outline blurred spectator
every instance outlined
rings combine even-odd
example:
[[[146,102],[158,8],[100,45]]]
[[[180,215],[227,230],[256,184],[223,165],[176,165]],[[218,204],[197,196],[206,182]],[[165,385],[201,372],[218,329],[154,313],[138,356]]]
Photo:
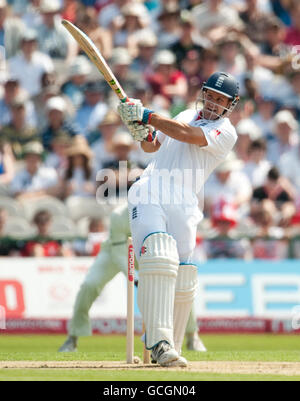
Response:
[[[298,146],[294,148],[282,155],[279,161],[279,167],[282,175],[289,180],[296,189],[297,191],[298,196],[300,196],[300,173],[299,175],[300,169],[300,145],[298,145]]]
[[[70,67],[69,76],[68,80],[63,85],[61,89],[62,93],[66,95],[72,102],[75,108],[79,108],[82,104],[84,100],[84,86],[86,83],[88,76],[91,72],[91,67],[90,63],[86,57],[82,56],[77,56],[74,60]]]
[[[238,136],[237,144],[236,145],[235,150],[237,157],[245,162],[247,162],[249,158],[249,149],[251,142],[257,140],[261,138],[262,134],[259,128],[252,120],[248,119],[243,119],[237,124],[236,129]]]
[[[5,209],[0,208],[0,238],[5,236],[5,228],[7,220],[7,213]],[[1,256],[3,255],[1,254],[0,254]]]
[[[142,30],[148,26],[150,21],[148,12],[146,7],[142,4],[138,2],[130,2],[121,7],[121,12],[122,16],[115,19],[114,24],[114,30],[113,43],[114,47],[126,47],[132,57],[137,57],[137,41],[140,34]]]
[[[79,7],[78,0],[63,0],[63,6],[61,11],[61,15],[62,19],[65,19],[73,23],[75,23],[78,10]]]
[[[7,59],[14,56],[18,50],[22,32],[23,32],[25,27],[20,19],[13,17],[8,17],[8,8],[6,0],[0,0],[0,47],[1,49],[5,48],[5,56]]]
[[[234,259],[236,258],[241,259],[250,259],[251,253],[250,244],[248,240],[239,239],[238,234],[235,230],[238,222],[238,218],[237,211],[234,205],[233,205],[222,200],[221,201],[213,205],[212,212],[212,220],[214,231],[208,240],[204,242],[205,251],[209,259],[227,258]]]
[[[41,78],[44,72],[52,72],[54,69],[53,62],[49,56],[37,50],[37,35],[35,31],[27,29],[23,34],[21,42],[20,53],[8,60],[9,69],[11,74],[18,79],[23,89],[25,89],[31,97],[40,93],[41,89]]]
[[[98,125],[98,131],[97,131],[99,139],[92,144],[92,150],[94,154],[94,166],[96,171],[102,170],[104,163],[112,162],[115,158],[114,154],[112,150],[112,140],[117,131],[118,127],[120,127],[121,121],[119,115],[114,110],[109,110],[106,114],[104,118]]]
[[[2,99],[0,99],[0,126],[8,125],[11,121],[11,106],[14,101],[20,94],[25,96],[24,90],[20,86],[18,79],[14,77],[8,77],[4,85],[4,93]],[[36,127],[37,125],[35,109],[33,103],[28,98],[25,104],[25,109],[26,123],[32,127]]]
[[[263,32],[264,34],[266,16],[259,6],[260,1],[256,0],[247,0],[245,9],[239,14],[242,21],[244,22],[245,28],[244,32],[251,41],[258,43],[263,40]]]
[[[137,40],[138,53],[136,58],[133,61],[131,65],[131,70],[141,75],[144,75],[145,78],[153,73],[152,61],[157,47],[158,41],[157,36],[150,30],[146,32],[139,36]]]
[[[180,13],[180,24],[181,30],[179,39],[169,48],[175,55],[177,62],[177,66],[180,68],[187,54],[192,50],[196,51],[200,55],[203,49],[209,46],[209,42],[205,38],[200,36],[196,31],[193,23],[192,16],[190,12],[185,10]]]
[[[276,214],[272,203],[268,202],[263,202],[252,212],[251,216],[256,228],[255,237],[252,241],[252,247],[253,257],[256,259],[281,260],[288,257],[288,243],[284,237],[284,230],[276,226]]]
[[[201,70],[201,74],[202,80],[201,84],[207,80],[215,71],[219,70],[219,56],[215,48],[204,49],[201,55],[201,61],[202,65]]]
[[[237,76],[245,70],[246,66],[245,60],[242,54],[241,50],[240,39],[238,35],[234,33],[229,33],[226,37],[221,39],[218,44],[220,59],[219,67],[221,71],[224,71],[233,75],[233,76]]]
[[[277,223],[283,226],[287,226],[294,215],[296,211],[294,201],[294,195],[293,189],[286,180],[281,177],[279,171],[276,167],[270,169],[265,182],[263,186],[257,188],[253,190],[252,205],[252,213],[258,209],[256,208],[260,208],[260,203],[268,200],[271,205],[272,202],[274,211],[273,217],[277,215]]]
[[[118,47],[112,50],[112,56],[110,60],[110,65],[114,74],[118,79],[122,87],[127,94],[132,94],[137,83],[142,79],[142,75],[137,72],[132,71],[131,66],[132,58],[129,53],[128,49],[124,47]],[[113,104],[116,100],[115,94],[110,91],[109,96],[110,96],[110,100]]]
[[[288,96],[283,99],[282,98],[283,107],[286,105],[291,105],[294,109],[297,114],[297,118],[299,123],[300,121],[300,69],[296,70],[293,70],[291,74],[289,74],[289,83],[290,83]]]
[[[237,208],[247,208],[249,202],[252,194],[252,189],[250,181],[245,174],[241,170],[243,163],[236,158],[234,154],[230,154],[226,161],[221,164],[216,170],[215,174],[209,178],[206,184],[205,193],[205,197],[206,209],[210,209],[211,205],[218,202],[222,199],[228,203],[235,204]]]
[[[222,0],[208,0],[203,3],[197,6],[192,9],[192,12],[194,23],[199,32],[204,35],[208,38],[213,42],[217,41],[223,37],[232,29],[239,30],[243,29],[244,25],[239,17],[238,13],[233,8],[229,6],[224,4]]]
[[[274,56],[281,56],[285,54],[288,50],[284,43],[285,32],[285,28],[282,22],[276,17],[270,16],[265,22],[265,28],[263,31],[264,35],[264,39],[261,44],[261,49],[263,54]]]
[[[87,240],[78,240],[73,243],[73,249],[77,256],[91,256],[96,257],[100,251],[102,243],[108,238],[108,233],[104,223],[102,219],[98,218],[98,219],[94,218],[90,220],[88,229]]]
[[[70,122],[66,117],[67,109],[67,105],[65,101],[62,97],[58,96],[54,96],[49,99],[46,104],[45,107],[47,114],[47,124],[46,128],[42,131],[41,136],[43,144],[46,150],[50,150],[50,147],[53,140],[59,133],[64,132],[70,137],[77,136],[80,132],[76,125]]]
[[[56,136],[53,139],[51,143],[51,149],[46,158],[45,163],[46,167],[54,168],[58,174],[59,178],[64,178],[66,170],[68,166],[68,159],[67,154],[71,141],[70,137],[64,132],[58,132]]]
[[[249,154],[249,158],[244,167],[243,171],[249,179],[253,187],[255,188],[259,187],[263,185],[269,172],[271,168],[271,164],[266,158],[266,152],[267,148],[266,143],[263,139],[258,139],[251,142],[248,150]]]
[[[66,171],[65,178],[65,192],[64,197],[75,196],[83,197],[87,197],[95,195],[96,188],[95,187],[95,183],[93,179],[93,173],[91,163],[92,158],[93,154],[86,140],[83,136],[79,135],[74,138],[70,147],[67,152],[68,160],[68,167]]]
[[[86,33],[100,51],[104,58],[107,59],[111,56],[112,46],[112,36],[110,31],[102,26],[99,26],[97,22],[97,14],[95,9],[91,7],[87,7],[83,13],[79,13],[77,20],[77,26]],[[84,55],[86,53],[80,52]]]
[[[103,119],[106,113],[108,108],[107,104],[103,100],[104,96],[104,92],[106,89],[107,83],[98,81],[96,82],[89,82],[85,84],[84,91],[85,98],[81,107],[77,111],[74,121],[76,125],[80,130],[81,134],[87,135],[89,131],[95,130],[97,123]]]
[[[11,104],[11,122],[7,125],[3,126],[0,132],[1,138],[11,145],[14,154],[17,158],[21,158],[23,154],[23,146],[28,143],[34,140],[38,140],[37,130],[28,125],[26,121],[26,109],[25,111],[26,98],[24,94],[20,94],[16,96]]]
[[[59,257],[57,256],[65,257],[72,256],[72,254],[68,248],[62,245],[60,241],[58,241],[51,239],[51,230],[52,218],[51,214],[47,211],[40,211],[34,216],[32,224],[36,227],[37,231],[36,238],[27,242],[25,246],[22,251],[22,256],[29,257]]]
[[[132,2],[132,0],[115,0],[112,2],[110,2],[100,10],[98,17],[98,22],[101,27],[108,28],[113,28],[113,24],[116,18],[117,17],[121,15],[121,8],[127,4]]]
[[[27,6],[26,10],[21,17],[23,22],[28,28],[35,29],[42,23],[42,17],[40,13],[40,8],[42,0],[29,0]]]
[[[37,27],[37,31],[40,51],[48,55],[53,59],[65,60],[67,62],[71,62],[73,58],[77,55],[78,50],[77,43],[61,24],[61,19],[59,14],[61,10],[61,5],[59,0],[42,0],[40,10],[43,20],[41,24]]]
[[[158,17],[159,24],[159,28],[157,34],[159,38],[159,42],[158,47],[161,49],[168,49],[178,41],[181,35],[181,32],[179,22],[180,10],[178,4],[173,2],[169,2],[171,3],[167,3],[161,11]]]
[[[277,113],[274,117],[274,129],[275,139],[269,143],[268,152],[268,159],[276,165],[278,165],[279,161],[282,156],[296,147],[299,143],[299,139],[298,132],[299,126],[292,113],[286,110],[282,110]]]
[[[58,181],[57,173],[54,169],[45,167],[42,162],[42,157],[44,150],[42,145],[37,142],[31,142],[24,146],[24,152],[25,164],[24,168],[17,172],[11,184],[11,191],[12,195],[20,200],[35,199],[48,195],[55,195],[56,193]]]
[[[100,182],[100,186],[105,183],[104,188],[108,188],[105,192],[101,189],[98,193],[102,193],[106,197],[111,197],[116,196],[127,197],[127,192],[134,181],[142,172],[141,168],[130,161],[130,152],[134,149],[135,145],[134,141],[130,134],[125,131],[120,131],[112,138],[112,151],[114,155],[114,161],[103,163],[103,171],[97,175],[97,181]],[[111,170],[108,178],[108,170]]]
[[[0,195],[2,190],[3,192],[11,182],[14,176],[15,166],[15,161],[12,150],[10,145],[6,143],[1,139],[0,140]]]
[[[186,78],[182,72],[175,68],[175,64],[176,60],[174,54],[167,50],[160,50],[155,56],[153,61],[155,68],[155,73],[148,77],[148,81],[152,88],[154,95],[159,95],[165,98],[170,102],[173,100],[179,101],[185,98],[187,91],[187,82]]]
[[[291,27],[288,27],[286,31],[285,43],[288,45],[293,46],[299,46],[300,42],[300,4],[297,0],[293,0],[291,6],[289,10],[291,17],[292,23]]]
[[[274,135],[272,133],[274,124],[273,119],[274,113],[276,109],[276,104],[274,99],[270,97],[266,96],[262,96],[257,99],[257,110],[251,117],[251,118],[261,130],[264,138],[268,139],[266,140],[274,139]]]

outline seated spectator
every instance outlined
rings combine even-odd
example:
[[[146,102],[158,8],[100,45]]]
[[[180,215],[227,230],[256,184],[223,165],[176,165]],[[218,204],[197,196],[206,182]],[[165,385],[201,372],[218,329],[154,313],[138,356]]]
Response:
[[[138,36],[137,41],[137,55],[131,64],[130,68],[133,72],[145,77],[145,78],[153,73],[152,61],[158,44],[158,40],[156,36],[152,30],[147,30],[146,35],[143,31],[143,34]]]
[[[28,125],[26,121],[26,103],[27,99],[23,94],[16,96],[11,104],[11,122],[7,125],[3,126],[0,131],[0,135],[2,139],[11,145],[14,154],[17,158],[21,158],[23,151],[23,147],[28,143],[35,140],[38,140],[37,130]]]
[[[14,164],[15,162],[12,150],[10,145],[6,143],[3,143],[1,139],[0,140],[0,193],[10,184],[14,176],[15,165]]]
[[[45,162],[46,167],[54,168],[61,179],[65,176],[66,170],[68,166],[68,159],[67,154],[71,141],[70,137],[64,132],[58,132],[56,136],[53,139],[51,143],[51,151],[47,155]]]
[[[257,111],[250,117],[254,122],[261,130],[264,138],[269,141],[274,139],[273,128],[274,124],[273,119],[276,108],[276,103],[274,99],[268,96],[261,96],[256,99]]]
[[[97,256],[101,249],[102,244],[108,237],[108,233],[104,223],[102,219],[98,218],[92,218],[89,223],[89,231],[86,240],[78,240],[73,243],[73,250],[77,256]]]
[[[279,167],[282,175],[290,181],[295,188],[297,192],[297,195],[300,196],[300,176],[299,172],[300,170],[300,143],[298,146],[294,148],[282,155],[279,161]]]
[[[268,158],[273,164],[278,165],[280,159],[283,155],[292,150],[296,148],[299,143],[298,131],[299,127],[298,123],[295,119],[291,112],[286,110],[282,110],[277,113],[274,117],[274,129],[275,139],[269,144],[268,149]]]
[[[205,240],[204,246],[208,259],[226,258],[235,259],[235,258],[242,259],[247,259],[251,256],[250,245],[248,240],[239,239],[236,231],[235,230],[238,220],[237,209],[231,204],[221,200],[221,201],[213,205],[212,212],[212,220],[214,231],[209,239]]]
[[[23,22],[18,18],[9,16],[9,12],[8,3],[6,0],[1,0],[0,5],[0,46],[5,48],[6,58],[8,59],[14,56],[18,51],[22,33],[25,28]]]
[[[109,110],[106,114],[103,120],[99,123],[98,127],[98,131],[93,133],[91,136],[96,137],[96,134],[99,139],[92,144],[92,150],[94,154],[94,166],[96,171],[102,170],[104,163],[112,162],[115,158],[114,154],[112,150],[112,140],[117,131],[120,126],[121,122],[119,115],[114,110]]]
[[[150,21],[148,11],[144,4],[139,3],[135,2],[130,2],[121,7],[121,16],[115,19],[114,24],[113,47],[126,47],[132,57],[136,57],[137,53],[137,43],[138,37],[143,29],[144,29],[148,26]]]
[[[127,197],[127,193],[130,187],[139,175],[140,176],[143,170],[137,164],[130,162],[130,152],[135,148],[135,144],[131,136],[125,131],[121,131],[114,135],[112,142],[112,151],[115,157],[113,161],[104,163],[103,166],[103,170],[97,174],[97,181],[100,182],[100,186],[97,191],[97,195],[102,195],[106,197],[112,197],[116,196]],[[104,184],[102,188],[100,187]]]
[[[288,74],[290,87],[289,88],[289,94],[283,99],[282,104],[284,108],[285,104],[286,106],[290,105],[295,109],[297,116],[298,121],[300,121],[300,71],[299,69],[297,70],[293,70],[289,75]],[[299,57],[297,62],[299,67]]]
[[[100,51],[103,56],[106,60],[111,56],[112,48],[112,36],[110,31],[101,25],[99,26],[97,22],[97,13],[95,9],[91,7],[87,7],[83,13],[79,12],[76,25],[89,37]],[[84,55],[86,53],[80,52]]]
[[[253,0],[247,0],[244,8],[239,14],[240,18],[244,22],[245,26],[244,32],[250,40],[256,43],[260,43],[263,39],[263,34],[266,23],[266,17],[265,10],[262,10],[260,6],[261,1]]]
[[[25,167],[16,174],[11,184],[11,194],[19,200],[36,199],[49,195],[55,195],[57,189],[58,179],[56,171],[54,169],[45,167],[42,162],[42,157],[44,150],[42,145],[38,142],[32,142],[24,145],[24,155]]]
[[[260,204],[267,200],[273,203],[274,212],[273,216],[277,215],[277,221],[280,225],[285,227],[289,224],[291,219],[295,213],[294,197],[295,193],[294,193],[293,189],[287,180],[280,176],[279,170],[275,167],[272,167],[269,172],[267,176],[266,180],[263,186],[254,189],[252,199],[252,212],[261,207]]]
[[[54,96],[49,99],[46,103],[45,107],[47,114],[47,126],[41,134],[41,138],[45,149],[49,151],[52,142],[55,137],[62,132],[66,134],[71,138],[79,134],[80,132],[77,126],[69,121],[66,116],[67,112],[67,105],[65,101],[62,97],[58,96]]]
[[[63,3],[63,7],[61,13],[62,18],[74,23],[76,22],[76,17],[79,10],[79,5],[77,0],[64,0]]]
[[[121,16],[121,8],[132,1],[133,0],[115,0],[112,2],[109,1],[107,5],[100,9],[100,11],[98,15],[98,22],[99,26],[109,29],[111,29],[116,28],[114,24],[117,18]]]
[[[37,31],[40,51],[46,54],[56,60],[65,60],[67,63],[72,61],[76,56],[78,52],[78,48],[77,43],[61,24],[61,19],[59,14],[61,9],[61,5],[59,0],[42,0],[40,11],[42,15],[42,23],[37,27]]]
[[[35,31],[31,30],[28,30],[23,33],[20,49],[20,53],[8,60],[8,66],[10,73],[18,79],[23,89],[32,97],[40,93],[41,89],[41,77],[46,72],[52,72],[54,68],[53,62],[49,56],[37,50],[37,35]]]
[[[22,15],[21,18],[24,23],[28,28],[35,29],[42,23],[42,17],[40,13],[40,8],[42,0],[29,0],[25,11]]]
[[[242,49],[240,43],[240,37],[236,34],[232,33],[223,38],[218,42],[218,46],[220,57],[220,67],[219,65],[220,70],[232,74],[233,76],[237,76],[242,73],[246,69],[246,65],[244,57],[242,53]]]
[[[159,28],[157,33],[159,37],[159,42],[158,47],[161,49],[168,49],[176,43],[179,39],[181,35],[180,24],[179,25],[180,10],[178,4],[171,2],[166,3],[159,16],[158,15]]]
[[[252,142],[261,138],[262,134],[258,126],[250,119],[243,119],[237,124],[236,129],[238,136],[237,145],[236,143],[235,151],[239,159],[245,162],[249,161],[249,148]]]
[[[5,236],[5,229],[7,218],[7,213],[5,209],[0,208],[0,238]]]
[[[238,30],[243,30],[244,25],[239,16],[237,12],[231,7],[223,3],[222,0],[210,0],[193,8],[192,13],[195,26],[201,34],[209,39],[213,42],[215,42],[224,37],[233,29]]]
[[[288,258],[288,243],[285,238],[284,230],[276,225],[276,215],[273,202],[264,201],[254,210],[252,210],[251,216],[256,229],[255,235],[252,241],[252,247],[253,257],[257,259],[280,260]]]
[[[209,46],[209,41],[203,37],[197,34],[194,26],[191,13],[187,10],[183,10],[180,15],[180,26],[181,30],[179,39],[169,48],[174,54],[176,58],[178,68],[182,68],[182,63],[185,59],[187,55],[190,51],[196,51],[200,56],[203,49]]]
[[[176,61],[175,56],[173,53],[167,50],[160,50],[155,56],[153,61],[155,69],[154,74],[148,77],[148,81],[153,91],[154,95],[160,96],[171,102],[176,98],[177,102],[185,98],[187,91],[187,82],[186,78],[182,72],[175,68],[175,63]]]
[[[292,25],[286,29],[285,43],[290,46],[299,46],[300,42],[300,5],[298,1],[292,1],[292,3],[289,11],[290,11],[291,18],[292,22]]]
[[[15,99],[21,95],[26,96],[23,89],[20,86],[18,79],[14,77],[9,77],[5,80],[4,87],[4,92],[3,96],[0,100],[0,128],[5,125],[11,124],[11,106]],[[25,105],[25,113],[26,123],[30,126],[36,128],[37,124],[35,110],[33,103],[27,98]]]
[[[266,21],[265,25],[265,29],[263,30],[264,38],[261,45],[262,53],[267,55],[276,57],[280,56],[288,51],[287,47],[284,43],[285,33],[285,27],[283,23],[278,18],[274,16],[270,16]]]
[[[59,241],[51,239],[51,230],[52,218],[51,214],[47,211],[40,211],[33,217],[33,224],[37,230],[37,234],[35,238],[27,242],[22,251],[22,256],[29,257],[57,257],[59,256],[64,257],[73,256],[69,248],[65,246]]]
[[[64,178],[66,187],[64,197],[74,196],[85,197],[89,197],[95,195],[96,190],[95,185],[91,163],[93,155],[91,150],[86,140],[83,136],[79,135],[74,138],[70,147],[67,152],[68,160],[68,166]]]
[[[84,100],[84,86],[86,83],[88,76],[91,72],[91,67],[90,63],[86,57],[82,56],[78,56],[73,62],[70,67],[69,79],[63,85],[61,89],[63,94],[65,94],[69,98],[76,109],[80,107]]]
[[[249,157],[248,161],[244,165],[243,171],[247,176],[251,183],[253,188],[259,187],[263,185],[269,172],[271,168],[270,162],[266,158],[266,149],[267,151],[266,142],[262,139],[257,139],[252,142],[249,147]]]
[[[107,84],[104,82],[89,82],[85,85],[84,90],[84,101],[80,108],[78,109],[74,119],[74,122],[79,129],[82,134],[86,136],[90,132],[96,128],[95,120],[98,124],[101,119],[103,119],[108,109],[108,107],[103,98],[104,98],[103,94],[107,89]]]
[[[209,211],[213,204],[222,200],[232,204],[235,204],[238,209],[239,213],[246,212],[252,193],[252,187],[250,182],[246,175],[241,170],[244,164],[239,160],[238,160],[234,154],[230,154],[226,161],[221,164],[216,170],[215,174],[209,178],[207,182],[204,195],[205,195],[205,206]]]
[[[207,48],[202,51],[201,56],[201,85],[216,71],[220,70],[219,67],[219,62],[220,58],[218,53],[215,48]]]
[[[131,71],[131,66],[132,58],[128,50],[124,47],[118,47],[113,49],[112,54],[110,61],[110,65],[113,72],[118,79],[122,87],[126,93],[133,93],[136,85],[142,79],[142,75],[137,72]],[[109,93],[110,103],[113,104],[117,101],[114,93],[111,90]]]

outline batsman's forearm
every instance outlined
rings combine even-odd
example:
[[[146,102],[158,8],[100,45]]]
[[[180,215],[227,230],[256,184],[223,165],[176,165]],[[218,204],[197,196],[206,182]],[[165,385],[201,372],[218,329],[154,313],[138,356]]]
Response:
[[[160,115],[154,112],[151,116],[150,124],[157,130],[161,131],[166,135],[172,138],[182,142],[199,145],[200,146],[207,146],[207,141],[205,137],[204,133],[201,128],[192,127],[188,124],[169,119]]]

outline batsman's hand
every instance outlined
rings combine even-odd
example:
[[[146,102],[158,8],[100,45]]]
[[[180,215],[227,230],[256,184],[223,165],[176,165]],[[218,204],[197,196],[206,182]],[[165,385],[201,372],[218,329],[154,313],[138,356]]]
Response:
[[[129,99],[129,101],[125,103],[121,103],[118,107],[118,111],[123,122],[126,124],[129,122],[141,122],[144,124],[148,124],[150,121],[151,115],[154,112],[144,107],[143,106],[140,100],[134,99]]]
[[[130,133],[135,140],[140,142],[145,141],[152,141],[153,135],[153,131],[154,131],[153,127],[149,125],[145,125],[137,122],[127,122],[126,125]]]

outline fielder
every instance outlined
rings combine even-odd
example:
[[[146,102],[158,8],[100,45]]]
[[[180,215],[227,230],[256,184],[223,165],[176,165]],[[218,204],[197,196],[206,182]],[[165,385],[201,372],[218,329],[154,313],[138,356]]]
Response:
[[[196,292],[197,282],[197,268],[192,263],[192,256],[195,245],[197,226],[202,217],[198,204],[198,197],[208,177],[219,164],[225,160],[237,141],[237,134],[228,117],[238,101],[238,82],[228,73],[216,72],[204,84],[202,90],[203,109],[201,111],[187,110],[181,113],[173,120],[164,117],[144,107],[139,100],[131,99],[126,103],[121,103],[118,108],[119,114],[135,139],[141,141],[141,147],[146,152],[157,152],[153,160],[147,167],[139,180],[131,186],[128,194],[130,223],[134,249],[139,263],[139,275],[138,302],[146,330],[144,341],[147,349],[151,351],[152,360],[162,366],[187,366],[187,361],[179,354],[188,318]],[[149,124],[157,131],[155,139],[149,142]],[[197,178],[200,171],[202,179]]]
[[[59,352],[74,352],[77,348],[78,338],[81,336],[89,336],[93,333],[89,316],[89,311],[92,305],[103,289],[106,284],[116,276],[119,272],[123,272],[127,278],[128,260],[128,254],[127,239],[131,235],[128,214],[128,205],[124,204],[113,211],[110,217],[110,221],[109,238],[102,244],[100,253],[95,260],[79,290],[76,299],[72,318],[69,325],[68,336],[64,344],[60,347]],[[187,349],[203,352],[207,351],[206,350],[198,335],[198,330],[195,315],[191,314],[187,328]]]

